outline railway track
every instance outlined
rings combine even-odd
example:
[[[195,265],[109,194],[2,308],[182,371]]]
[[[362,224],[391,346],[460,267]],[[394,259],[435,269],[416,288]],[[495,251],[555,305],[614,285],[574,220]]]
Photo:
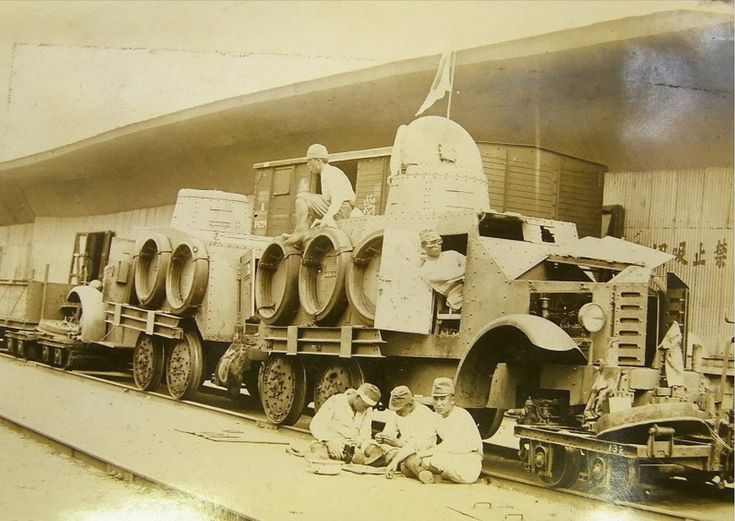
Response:
[[[666,487],[648,488],[636,497],[613,497],[609,494],[591,493],[580,488],[564,489],[549,489],[533,479],[523,468],[514,448],[485,441],[486,452],[483,476],[489,480],[499,480],[503,483],[532,488],[537,493],[563,494],[598,504],[611,505],[653,515],[652,519],[697,520],[721,519],[715,511],[722,511],[723,519],[730,519],[732,515],[732,489],[719,490],[714,487],[703,487],[694,491],[684,483],[674,481],[668,482]],[[233,401],[225,390],[205,385],[196,395],[196,401],[177,400],[166,394],[155,392],[144,393],[177,408],[200,408],[214,413],[233,417],[269,429],[282,430],[308,436],[308,417],[303,418],[296,425],[274,427],[258,409],[258,405],[250,396],[242,395]],[[163,488],[173,489],[169,484],[149,480],[131,469],[118,466],[109,461],[98,460],[82,448],[70,446],[64,441],[0,415],[3,420],[65,449],[66,453],[107,469],[112,468],[133,480],[152,483]],[[67,377],[93,381],[120,388],[127,392],[143,393],[134,386],[131,375],[118,372],[69,371],[32,362],[26,362],[37,365],[45,370],[63,374]],[[242,515],[213,504],[211,508],[220,509],[224,519],[244,519]],[[0,350],[0,359],[17,359]],[[210,500],[204,498],[196,498],[204,503]],[[462,512],[469,518],[473,517],[472,513]]]

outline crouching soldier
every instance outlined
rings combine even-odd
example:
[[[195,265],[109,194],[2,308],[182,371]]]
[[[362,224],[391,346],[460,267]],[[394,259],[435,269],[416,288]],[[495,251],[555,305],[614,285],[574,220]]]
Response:
[[[350,463],[355,455],[364,459],[364,449],[371,442],[372,432],[373,406],[380,400],[380,391],[374,384],[364,383],[356,389],[349,389],[343,393],[333,395],[323,404],[311,421],[310,430],[316,441],[309,447],[312,455],[326,459],[340,460]]]
[[[455,405],[454,400],[454,384],[450,378],[443,377],[435,379],[432,388],[432,395],[435,412],[435,434],[442,440],[438,444],[425,450],[421,450],[406,457],[400,464],[401,472],[408,476],[418,478],[422,483],[429,484],[438,482],[445,479],[458,483],[472,483],[478,479],[482,467],[483,449],[481,437],[474,421],[468,411]],[[398,455],[393,461],[399,460]]]
[[[390,462],[385,475],[390,478],[398,467],[399,463],[411,455],[434,446],[436,442],[435,425],[435,414],[425,405],[415,400],[409,388],[405,386],[398,386],[392,390],[388,408],[392,413],[388,416],[383,431],[375,435],[375,439],[387,452],[385,460]]]

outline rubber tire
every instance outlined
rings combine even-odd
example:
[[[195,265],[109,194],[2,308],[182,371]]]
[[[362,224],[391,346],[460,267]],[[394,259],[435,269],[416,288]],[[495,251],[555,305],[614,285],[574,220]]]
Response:
[[[299,308],[298,284],[299,270],[302,261],[301,252],[276,240],[268,245],[261,256],[255,280],[255,299],[257,314],[262,321],[269,325],[289,325]],[[283,269],[285,279],[282,292],[278,295],[273,295],[273,280],[275,273]]]
[[[381,258],[384,230],[378,230],[363,238],[353,252],[346,276],[346,295],[352,311],[369,326],[373,325],[375,317],[375,309],[377,302],[372,302],[366,297],[363,282],[365,267],[370,261],[376,257]],[[380,252],[375,256],[377,244],[379,243]]]
[[[173,313],[180,314],[192,313],[202,301],[207,290],[209,270],[209,261],[204,243],[195,239],[191,239],[178,243],[172,252],[166,275],[165,288],[166,297]],[[182,280],[181,276],[185,266],[193,262],[191,280],[184,292],[180,292]]]
[[[163,234],[153,233],[139,242],[134,259],[134,287],[138,300],[143,308],[154,309],[160,306],[164,301],[166,280],[171,254],[171,246],[169,238]],[[154,280],[148,281],[149,268],[154,261],[158,263]],[[147,258],[156,257],[155,261]]]
[[[309,242],[304,251],[299,272],[298,293],[302,308],[317,324],[327,326],[334,325],[338,318],[342,315],[348,304],[345,285],[347,270],[351,260],[352,243],[349,237],[344,231],[333,228],[325,228]],[[325,253],[330,250],[336,253],[335,278],[334,284],[328,297],[324,303],[319,303],[317,284]]]

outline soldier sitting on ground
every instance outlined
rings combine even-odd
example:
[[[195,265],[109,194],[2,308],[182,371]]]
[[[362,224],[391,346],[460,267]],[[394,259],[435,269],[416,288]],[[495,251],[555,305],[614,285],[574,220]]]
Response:
[[[397,386],[391,393],[389,404],[390,413],[386,421],[383,431],[375,435],[375,439],[387,452],[385,461],[390,462],[386,471],[386,477],[392,477],[398,466],[405,458],[417,452],[430,448],[436,443],[435,424],[435,414],[425,405],[416,401],[409,388],[405,386]]]
[[[400,465],[401,472],[405,475],[417,478],[424,484],[436,483],[444,479],[459,483],[473,483],[479,477],[482,465],[483,449],[481,437],[474,421],[468,411],[455,405],[454,400],[454,384],[450,378],[441,377],[434,380],[432,388],[433,403],[435,411],[435,434],[442,440],[438,444],[425,450],[421,450],[408,456]]]
[[[373,408],[380,399],[380,391],[374,384],[364,383],[356,389],[349,389],[343,393],[333,395],[321,406],[311,421],[309,429],[316,440],[309,448],[312,455],[325,459],[341,460],[350,463],[355,455],[364,462],[364,449],[371,442],[372,434],[372,428]]]
[[[446,297],[447,305],[453,310],[460,310],[463,303],[463,288],[465,273],[466,260],[465,256],[454,250],[441,251],[442,241],[441,236],[434,230],[428,229],[420,232],[419,234],[424,256],[424,262],[420,269],[420,276],[431,288]]]
[[[355,193],[348,178],[342,170],[329,164],[327,148],[320,144],[312,144],[307,151],[307,164],[309,171],[313,174],[320,174],[321,182],[321,194],[301,192],[297,194],[295,202],[296,224],[293,234],[283,234],[281,238],[285,239],[285,244],[300,247],[306,235],[308,229],[315,226],[336,228],[338,220],[349,218],[355,203]]]

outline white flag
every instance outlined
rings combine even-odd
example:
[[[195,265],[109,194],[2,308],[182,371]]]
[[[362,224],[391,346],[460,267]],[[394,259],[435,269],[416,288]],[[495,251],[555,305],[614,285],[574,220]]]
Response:
[[[432,84],[432,86],[425,100],[415,116],[418,116],[430,107],[437,101],[443,98],[446,93],[451,91],[453,82],[454,65],[455,57],[455,51],[450,51],[442,54],[437,72]]]

